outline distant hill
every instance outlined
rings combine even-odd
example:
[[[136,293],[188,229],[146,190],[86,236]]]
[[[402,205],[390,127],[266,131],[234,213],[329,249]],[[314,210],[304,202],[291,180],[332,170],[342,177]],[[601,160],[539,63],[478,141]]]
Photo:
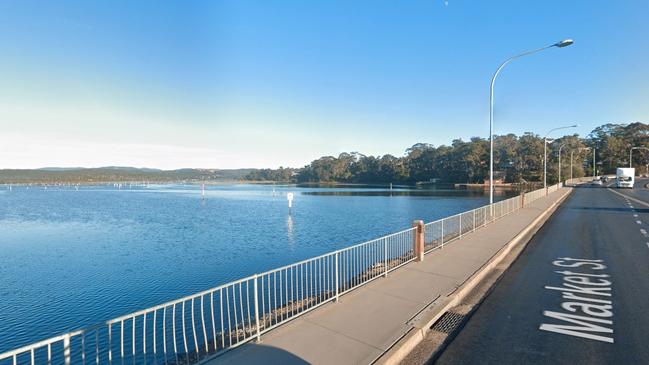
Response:
[[[17,184],[22,183],[93,183],[126,181],[133,182],[143,181],[154,182],[188,182],[211,181],[239,181],[257,169],[193,169],[163,170],[147,168],[142,168],[109,166],[98,168],[64,168],[50,167],[38,169],[0,169],[0,184],[13,183]]]

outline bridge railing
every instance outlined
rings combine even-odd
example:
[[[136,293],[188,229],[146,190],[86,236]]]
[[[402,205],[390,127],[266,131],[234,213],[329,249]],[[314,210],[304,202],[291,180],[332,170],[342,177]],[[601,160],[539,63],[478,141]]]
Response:
[[[455,240],[460,238],[465,234],[469,233],[521,208],[540,198],[559,189],[562,184],[557,184],[548,187],[547,189],[540,189],[525,193],[518,196],[496,202],[494,204],[481,207],[425,224],[425,251],[429,252]]]
[[[134,363],[167,363],[194,362],[208,355],[228,350],[259,337],[266,332],[322,305],[336,300],[342,295],[371,281],[381,277],[415,259],[416,226],[385,236],[269,271],[244,278],[191,295],[129,314],[0,354],[0,364],[73,364],[125,362]],[[540,189],[425,224],[423,232],[424,252],[430,252],[523,207],[559,188],[559,184],[544,189]]]

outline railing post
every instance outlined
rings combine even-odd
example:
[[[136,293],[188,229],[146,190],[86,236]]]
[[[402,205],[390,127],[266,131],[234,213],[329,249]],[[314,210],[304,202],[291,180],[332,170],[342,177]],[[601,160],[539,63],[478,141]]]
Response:
[[[387,239],[383,238],[384,244],[384,277],[387,277],[388,267],[388,256],[387,243]]]
[[[70,365],[71,356],[70,341],[70,336],[69,334],[64,336],[63,340],[64,358],[64,364],[66,365]]]
[[[415,220],[413,223],[413,228],[415,228],[413,243],[413,250],[415,258],[415,261],[423,261],[424,257],[424,232],[425,228],[423,220]]]
[[[443,219],[440,221],[441,227],[441,248],[443,248],[444,244],[444,223],[445,219]]]
[[[472,231],[474,232],[476,228],[476,209],[474,209],[473,212],[473,229]]]
[[[459,238],[463,237],[462,236],[462,213],[460,213],[459,216]]]
[[[521,202],[520,206],[522,209],[525,205],[525,193],[524,191],[521,195]]]
[[[256,332],[256,341],[260,343],[260,322],[259,318],[258,297],[258,276],[259,275],[255,274],[254,279],[254,308],[255,312]]]
[[[339,251],[336,251],[335,256],[335,302],[338,302],[339,296]]]
[[[488,222],[491,222],[493,221],[494,213],[495,210],[494,207],[496,203],[494,203],[489,205],[489,218]],[[485,226],[486,224],[487,222],[485,222]]]
[[[482,226],[485,227],[487,223],[487,210],[486,208],[482,208],[483,212],[483,222]]]

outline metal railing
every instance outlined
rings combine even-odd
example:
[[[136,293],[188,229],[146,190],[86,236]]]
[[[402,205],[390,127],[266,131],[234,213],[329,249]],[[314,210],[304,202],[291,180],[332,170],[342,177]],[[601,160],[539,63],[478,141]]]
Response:
[[[392,234],[296,263],[241,279],[185,297],[119,317],[94,326],[70,332],[0,354],[0,364],[73,364],[125,362],[136,363],[159,362],[169,364],[194,362],[208,355],[222,352],[258,338],[266,332],[328,302],[336,301],[340,296],[373,280],[383,276],[415,259],[416,228],[410,228]],[[432,222],[424,225],[424,253],[432,251],[521,208],[559,188],[560,184],[534,191]]]

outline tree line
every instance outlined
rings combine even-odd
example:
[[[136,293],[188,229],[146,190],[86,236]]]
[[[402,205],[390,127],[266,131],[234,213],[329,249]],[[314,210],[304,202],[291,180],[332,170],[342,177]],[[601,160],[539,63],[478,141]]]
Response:
[[[342,153],[338,156],[324,156],[299,169],[287,168],[256,170],[245,176],[246,180],[257,180],[308,183],[348,183],[385,184],[389,183],[410,184],[432,182],[455,183],[482,183],[489,178],[489,139],[474,137],[467,141],[456,139],[449,145],[436,146],[426,143],[418,143],[407,149],[402,157],[389,155],[377,156],[367,156],[357,152]],[[615,173],[616,167],[627,167],[629,163],[629,151],[632,146],[649,147],[649,125],[637,122],[628,124],[606,124],[596,128],[584,139],[575,134],[553,139],[547,146],[548,165],[547,163],[548,183],[556,183],[559,179],[558,152],[561,147],[561,176],[563,181],[571,176],[570,161],[572,156],[572,176],[577,177],[593,175],[593,168],[596,168],[596,175]],[[521,136],[511,134],[494,136],[494,176],[502,178],[506,183],[530,183],[543,181],[544,140],[541,136],[531,133],[526,133]],[[649,151],[640,149],[633,152],[633,166],[646,174],[649,161]],[[596,163],[594,167],[592,161],[594,147]]]

